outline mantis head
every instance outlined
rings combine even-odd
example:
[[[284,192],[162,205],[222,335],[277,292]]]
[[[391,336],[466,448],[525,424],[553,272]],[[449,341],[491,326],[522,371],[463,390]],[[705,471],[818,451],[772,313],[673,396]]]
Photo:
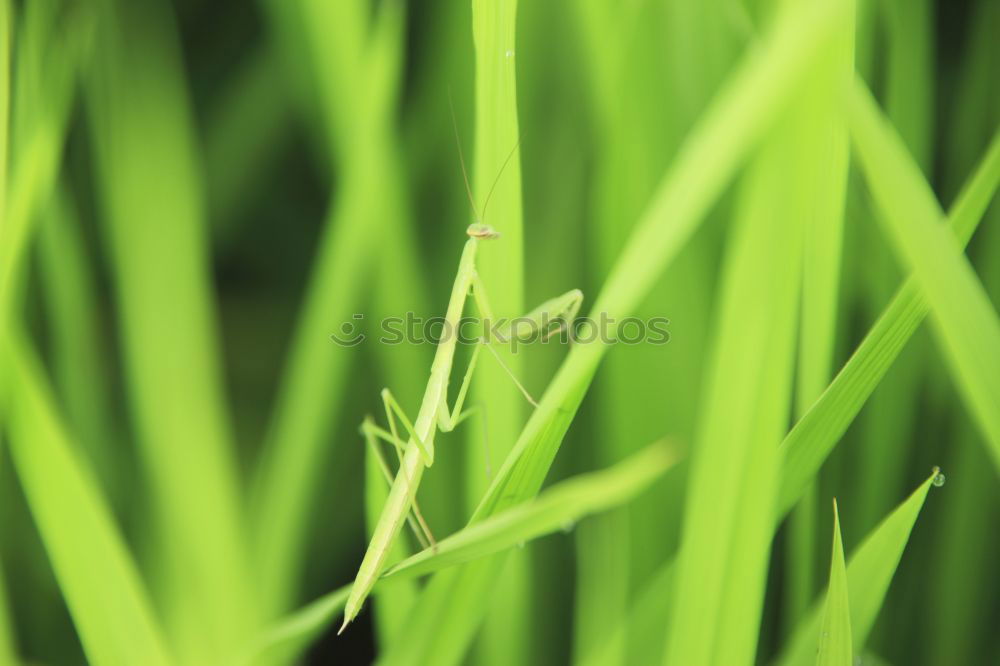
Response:
[[[483,224],[475,223],[468,226],[467,233],[470,237],[482,240],[491,239],[497,239],[501,234],[491,226]]]

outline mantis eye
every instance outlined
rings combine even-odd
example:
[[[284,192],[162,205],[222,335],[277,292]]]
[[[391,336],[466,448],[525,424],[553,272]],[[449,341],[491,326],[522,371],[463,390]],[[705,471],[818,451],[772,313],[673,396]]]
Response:
[[[489,225],[474,223],[467,228],[467,233],[470,237],[480,239],[497,239],[501,234]]]

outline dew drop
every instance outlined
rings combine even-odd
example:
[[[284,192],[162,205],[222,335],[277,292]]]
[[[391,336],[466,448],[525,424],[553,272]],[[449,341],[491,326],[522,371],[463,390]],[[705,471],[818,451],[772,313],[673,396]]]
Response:
[[[571,532],[575,526],[575,523],[572,521],[567,521],[562,524],[561,528],[562,532],[567,534]]]
[[[946,478],[944,474],[937,470],[932,479],[932,485],[936,487],[941,487],[945,484]]]
[[[517,546],[519,549],[523,549],[525,545],[525,542],[523,541],[519,541],[521,542],[518,542]]]
[[[514,51],[509,49],[505,51],[505,57],[509,59],[513,57],[514,55]]]

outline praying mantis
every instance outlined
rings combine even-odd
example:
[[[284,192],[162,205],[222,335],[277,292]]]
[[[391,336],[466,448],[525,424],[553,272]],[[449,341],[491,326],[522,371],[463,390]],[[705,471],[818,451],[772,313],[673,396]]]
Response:
[[[343,623],[338,633],[342,633],[357,615],[387,563],[386,559],[404,521],[409,519],[419,539],[420,531],[412,524],[411,508],[426,537],[431,536],[414,502],[424,469],[434,463],[434,438],[437,431],[450,432],[474,410],[462,411],[480,349],[491,344],[492,340],[481,340],[476,344],[453,407],[448,408],[448,386],[457,344],[457,335],[444,335],[437,344],[429,378],[416,420],[411,422],[387,388],[381,394],[389,427],[388,432],[377,427],[368,419],[361,427],[369,444],[380,438],[395,446],[399,455],[399,468],[346,602]],[[444,331],[457,331],[470,291],[482,318],[494,321],[485,288],[476,270],[475,257],[480,243],[498,238],[500,234],[489,225],[474,223],[467,228],[468,239],[464,246],[446,312]],[[574,319],[582,303],[583,296],[581,290],[573,289],[542,304],[516,321],[518,325],[501,327],[498,336],[503,341],[510,339],[528,340],[555,321],[561,327]],[[397,417],[409,438],[404,443],[398,435]],[[512,374],[517,386],[530,402],[535,403]],[[383,464],[383,474],[389,475],[388,467]]]

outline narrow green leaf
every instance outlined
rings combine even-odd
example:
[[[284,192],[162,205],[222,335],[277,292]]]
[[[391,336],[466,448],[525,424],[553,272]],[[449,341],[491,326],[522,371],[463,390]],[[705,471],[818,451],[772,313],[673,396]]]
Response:
[[[828,60],[808,83],[797,108],[795,120],[798,125],[795,186],[794,191],[801,200],[805,230],[802,269],[801,326],[799,334],[797,378],[795,390],[795,414],[799,418],[824,390],[831,378],[836,336],[841,257],[849,159],[847,128],[840,109],[839,98],[850,82],[854,69],[854,24],[845,28]],[[807,608],[813,593],[816,574],[818,531],[817,490],[813,488],[797,508],[788,525],[784,616],[796,619]]]
[[[765,139],[742,184],[724,262],[718,318],[685,501],[682,541],[678,557],[678,586],[664,663],[732,666],[752,663],[755,653],[767,571],[778,464],[777,451],[790,407],[803,242],[801,183],[788,177],[787,164],[794,159],[802,137],[795,122],[800,104],[794,104],[785,122]]]
[[[81,463],[52,407],[52,399],[34,354],[16,332],[8,331],[2,357],[9,369],[10,383],[3,399],[13,462],[60,586],[82,640],[89,662],[97,666],[120,666],[127,663],[166,666],[171,662],[139,576],[107,506],[86,466]]]
[[[799,499],[825,460],[918,327],[929,310],[929,306],[915,278],[911,277],[900,289],[845,365],[819,398],[787,435],[781,445],[783,454],[779,516],[783,516]],[[977,168],[953,206],[947,222],[961,245],[967,244],[978,225],[1000,181],[1000,133],[997,133]]]
[[[45,208],[38,231],[38,247],[41,266],[41,280],[52,348],[53,379],[60,402],[64,407],[66,422],[87,455],[111,505],[117,512],[124,504],[127,475],[122,453],[114,447],[118,442],[111,421],[110,397],[106,373],[99,351],[104,351],[100,325],[100,309],[92,267],[86,249],[75,204],[68,189],[60,185]]]
[[[954,238],[941,223],[943,215],[933,193],[897,135],[881,114],[864,84],[858,79],[848,107],[852,137],[874,198],[880,208],[886,231],[899,255],[912,269],[932,309],[935,333],[952,373],[957,387],[969,410],[983,432],[996,464],[1000,469],[1000,320],[985,291]]]
[[[889,586],[931,485],[938,473],[937,469],[901,504],[871,532],[849,558],[847,568],[847,596],[850,602],[850,625],[854,650],[862,651],[883,602]],[[816,662],[816,648],[821,635],[822,609],[818,602],[801,622],[777,662],[778,666],[806,666]]]
[[[675,464],[679,458],[675,448],[659,441],[609,469],[578,476],[558,484],[540,494],[537,499],[529,501],[473,524],[389,569],[383,577],[423,575],[430,572],[491,554],[573,525],[583,517],[627,502]]]
[[[820,630],[819,645],[816,666],[852,666],[853,662],[850,619],[850,607],[848,597],[847,578],[837,505],[835,499],[833,504],[834,520],[833,543],[828,591]]]
[[[518,0],[472,0],[472,31],[475,50],[475,152],[472,179],[477,221],[490,224],[502,234],[501,242],[484,244],[477,258],[477,269],[486,287],[495,317],[516,318],[526,311],[524,296],[524,255],[520,139],[517,102],[517,78],[518,50],[516,38]],[[472,398],[488,406],[489,443],[483,441],[482,428],[469,428],[465,468],[465,502],[468,513],[474,510],[489,483],[482,470],[492,468],[493,462],[485,459],[487,449],[497,462],[509,453],[524,422],[527,404],[500,364],[490,359],[478,365],[472,388]],[[489,613],[482,629],[474,660],[486,663],[524,663],[531,660],[530,637],[535,624],[532,618],[529,581],[531,562],[524,552],[509,552],[502,576],[504,582],[491,597]],[[502,346],[498,351],[514,377],[524,377],[524,354],[512,354]]]

